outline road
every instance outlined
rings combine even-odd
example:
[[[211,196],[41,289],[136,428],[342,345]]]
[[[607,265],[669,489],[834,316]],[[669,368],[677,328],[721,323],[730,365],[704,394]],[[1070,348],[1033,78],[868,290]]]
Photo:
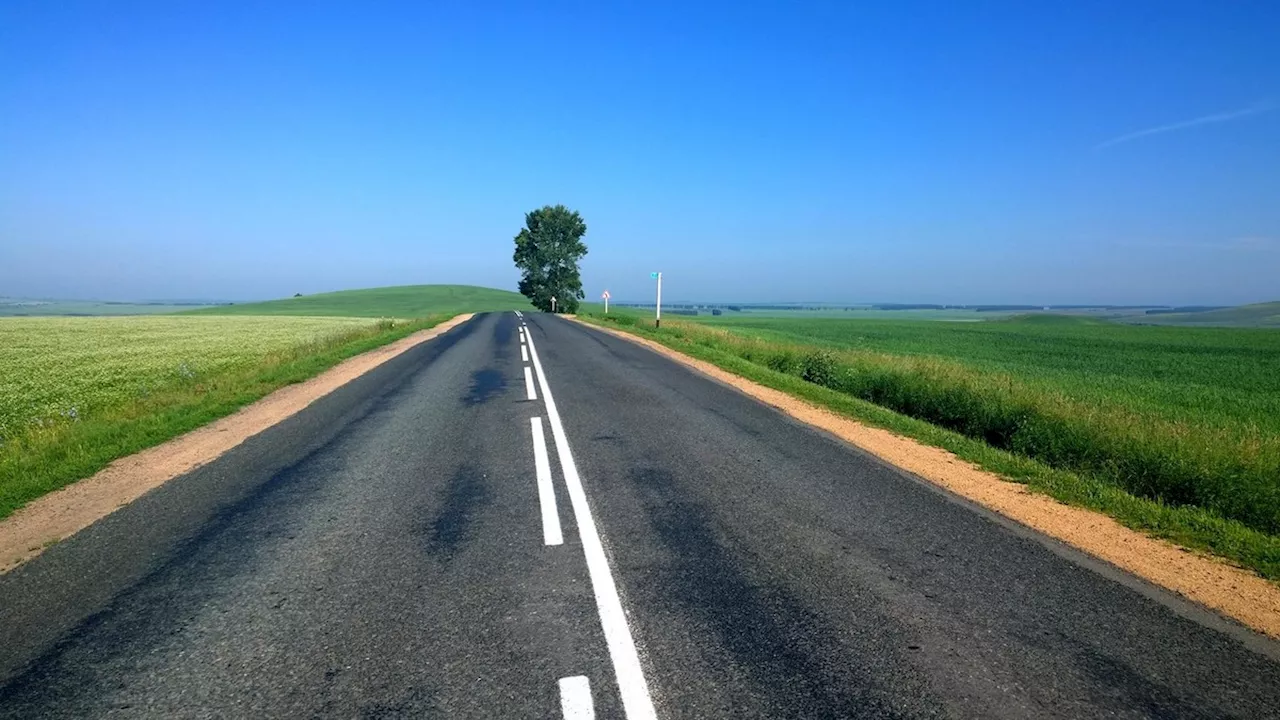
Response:
[[[1280,715],[1280,656],[1276,644],[969,504],[645,349],[556,317],[485,314],[386,363],[218,459],[154,491],[0,579],[0,717],[237,717],[714,718],[977,717],[1275,717]]]

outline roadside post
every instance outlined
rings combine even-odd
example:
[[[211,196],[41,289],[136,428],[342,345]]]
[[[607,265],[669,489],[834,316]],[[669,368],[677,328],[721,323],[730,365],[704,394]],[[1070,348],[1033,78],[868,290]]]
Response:
[[[555,296],[551,296],[551,303],[552,313],[555,314],[556,312],[556,308],[557,300]]]
[[[650,277],[657,280],[655,320],[655,328],[660,328],[661,314],[662,280],[662,272],[652,272]]]
[[[611,296],[607,289],[602,293],[602,297],[604,304],[604,310],[605,314],[608,314],[608,310],[609,300]]]

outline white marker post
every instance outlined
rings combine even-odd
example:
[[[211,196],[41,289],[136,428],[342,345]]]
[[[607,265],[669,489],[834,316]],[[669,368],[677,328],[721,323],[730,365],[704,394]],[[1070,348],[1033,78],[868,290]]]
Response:
[[[661,313],[662,277],[662,272],[652,272],[651,277],[657,280],[656,308],[655,315],[655,327],[660,329]]]
[[[604,304],[604,310],[605,314],[608,314],[608,310],[609,300],[611,295],[607,289],[602,293],[602,297]]]
[[[556,313],[556,308],[557,300],[555,296],[552,296],[551,298],[552,314]]]

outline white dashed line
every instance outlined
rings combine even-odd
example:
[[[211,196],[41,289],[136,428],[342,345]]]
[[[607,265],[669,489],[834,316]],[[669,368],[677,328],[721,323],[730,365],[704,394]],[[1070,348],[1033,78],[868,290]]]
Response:
[[[565,720],[594,720],[594,708],[588,679],[585,675],[559,679],[562,712]]]
[[[559,545],[563,543],[563,537],[557,509],[547,448],[541,417],[533,417],[531,421],[531,425],[535,459],[535,473],[543,526],[545,545]]]
[[[527,349],[522,343],[521,349],[522,361],[527,363],[529,359]]]
[[[527,366],[523,367],[527,394],[527,400],[537,400],[537,395],[535,389],[532,373],[530,367]]]
[[[564,475],[595,597],[603,631],[614,669],[627,720],[655,720],[656,715],[631,632],[606,555],[604,551],[572,453],[534,343],[529,337],[530,354],[537,374],[562,471]]]

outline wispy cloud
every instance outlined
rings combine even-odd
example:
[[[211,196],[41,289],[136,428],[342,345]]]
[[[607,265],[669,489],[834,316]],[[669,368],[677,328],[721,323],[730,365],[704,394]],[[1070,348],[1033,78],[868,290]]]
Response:
[[[1206,125],[1220,123],[1271,111],[1277,106],[1273,103],[1265,103],[1238,110],[1213,114],[1189,120],[1149,128],[1115,137],[1098,144],[1092,149],[1096,151],[1144,137]]]

